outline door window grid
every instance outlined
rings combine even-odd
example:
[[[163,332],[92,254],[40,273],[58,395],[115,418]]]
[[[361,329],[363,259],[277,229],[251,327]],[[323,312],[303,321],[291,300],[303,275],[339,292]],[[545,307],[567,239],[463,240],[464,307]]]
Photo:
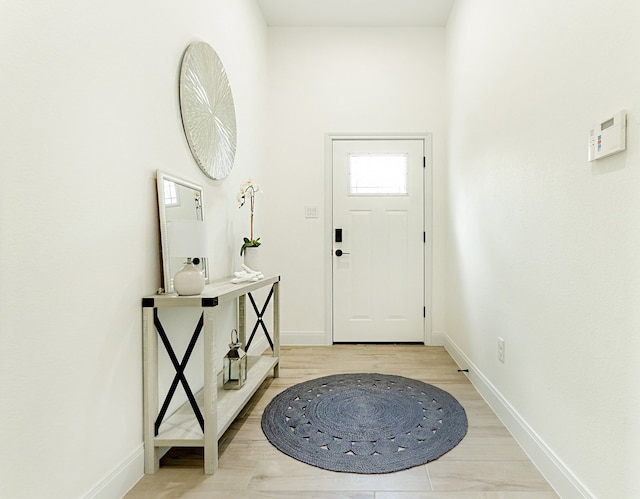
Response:
[[[164,182],[164,200],[165,206],[180,206],[180,201],[179,194],[176,183],[165,179]]]
[[[349,195],[355,196],[362,195],[408,195],[408,155],[404,153],[380,153],[376,154],[349,154]]]

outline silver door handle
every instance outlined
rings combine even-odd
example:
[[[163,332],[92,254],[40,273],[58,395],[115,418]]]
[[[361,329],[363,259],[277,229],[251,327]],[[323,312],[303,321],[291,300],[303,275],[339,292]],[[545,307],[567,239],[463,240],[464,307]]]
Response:
[[[335,255],[339,257],[343,256],[341,255],[347,255],[351,253],[344,252],[340,249],[336,249],[338,250],[335,250]]]

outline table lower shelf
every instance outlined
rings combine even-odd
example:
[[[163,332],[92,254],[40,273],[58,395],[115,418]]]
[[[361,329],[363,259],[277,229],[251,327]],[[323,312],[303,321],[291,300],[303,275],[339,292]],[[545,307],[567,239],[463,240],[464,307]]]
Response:
[[[247,380],[241,389],[235,390],[225,390],[219,385],[217,391],[217,440],[221,437],[272,370],[278,365],[279,357],[261,355],[259,356],[248,356],[248,371]],[[204,447],[204,435],[189,403],[185,404],[163,422],[154,441],[154,447],[170,447],[174,446],[187,447]],[[195,396],[199,406],[203,406],[204,391],[200,390]]]

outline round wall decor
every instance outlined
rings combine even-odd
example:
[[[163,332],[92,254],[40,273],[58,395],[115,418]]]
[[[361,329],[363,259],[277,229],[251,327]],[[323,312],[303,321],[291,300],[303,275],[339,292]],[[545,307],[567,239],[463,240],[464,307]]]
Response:
[[[188,46],[182,60],[179,89],[181,114],[185,134],[193,156],[201,170],[211,179],[221,179],[227,176],[233,167],[236,149],[236,121],[234,101],[228,79],[223,64],[214,49],[205,42],[197,42]]]

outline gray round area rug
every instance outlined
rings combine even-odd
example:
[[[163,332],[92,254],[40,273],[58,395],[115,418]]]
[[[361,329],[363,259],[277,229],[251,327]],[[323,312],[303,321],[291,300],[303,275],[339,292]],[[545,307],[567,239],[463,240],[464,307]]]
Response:
[[[298,460],[317,467],[334,471],[372,474],[393,472],[424,464],[438,458],[456,446],[466,434],[468,425],[465,410],[453,396],[441,389],[420,381],[399,376],[367,373],[363,374],[340,374],[315,379],[292,386],[276,396],[267,406],[262,417],[262,429],[268,440],[282,452]]]

